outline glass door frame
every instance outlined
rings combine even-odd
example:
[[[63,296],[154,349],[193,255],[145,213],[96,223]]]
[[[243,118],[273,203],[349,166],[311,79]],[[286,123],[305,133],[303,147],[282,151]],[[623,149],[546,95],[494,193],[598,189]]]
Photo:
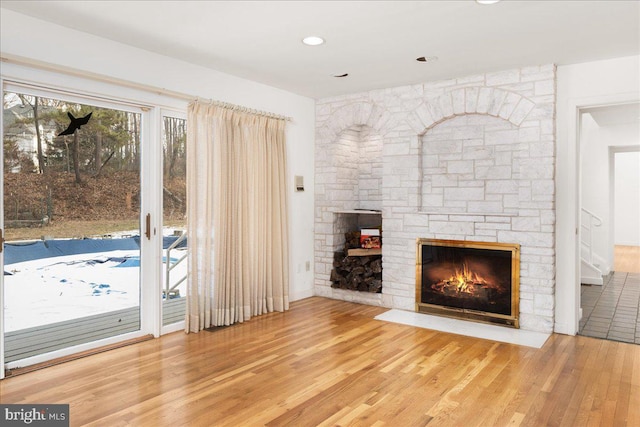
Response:
[[[158,203],[157,210],[158,227],[161,237],[164,226],[163,186],[164,182],[164,164],[162,138],[162,134],[159,134],[156,140],[156,144],[158,159],[156,164],[160,165],[156,168],[159,174],[158,181],[160,184],[158,190]],[[163,306],[162,292],[164,285],[162,272],[161,271],[157,283],[159,283],[158,290],[159,294],[158,297],[160,301],[158,317],[159,332],[158,336],[177,331],[184,330],[185,321],[164,325],[163,322]],[[159,126],[156,127],[159,132],[162,132],[162,124],[165,117],[172,117],[187,120],[187,111],[178,109],[164,107],[157,109],[158,115],[157,119]],[[164,250],[162,246],[162,238],[160,244],[160,260],[164,255]],[[165,262],[170,262],[168,258]],[[187,121],[187,127],[190,125]],[[161,266],[164,267],[161,262]]]
[[[141,116],[140,150],[141,156],[140,171],[141,199],[139,224],[141,233],[140,244],[141,267],[140,272],[140,330],[68,348],[6,364],[4,358],[4,278],[0,278],[0,362],[0,379],[4,378],[5,369],[32,364],[150,334],[156,337],[179,328],[162,327],[161,295],[162,269],[162,118],[164,112],[186,115],[187,101],[106,81],[88,79],[76,73],[70,74],[33,68],[20,65],[3,63],[2,75],[0,75],[0,88],[4,92],[8,88],[27,87],[38,93],[47,93],[100,105],[139,112]],[[4,189],[0,187],[0,212],[4,212]],[[150,237],[146,238],[145,233],[147,215],[150,216]],[[0,255],[0,267],[4,272],[4,250]],[[0,228],[4,233],[4,215],[0,215]],[[0,174],[3,174],[3,159],[0,153]],[[0,134],[4,135],[2,119],[0,117]]]
[[[4,311],[4,229],[4,190],[0,188],[0,230],[2,234],[0,236],[0,270],[3,276],[0,280],[0,381],[5,377],[5,352]],[[0,152],[0,176],[4,177],[4,148]],[[0,134],[2,137],[3,145],[4,147],[4,112],[1,118],[0,116]],[[4,100],[4,79],[2,75],[0,75],[0,89],[2,92]],[[4,187],[4,181],[2,187]]]

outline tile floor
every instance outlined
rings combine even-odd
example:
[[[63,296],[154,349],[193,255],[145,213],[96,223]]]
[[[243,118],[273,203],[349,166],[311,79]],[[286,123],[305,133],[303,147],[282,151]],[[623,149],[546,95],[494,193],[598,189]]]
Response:
[[[605,278],[604,286],[590,285],[581,285],[581,300],[583,312],[583,316],[580,322],[579,331],[580,335],[618,341],[640,344],[640,273],[615,272]]]

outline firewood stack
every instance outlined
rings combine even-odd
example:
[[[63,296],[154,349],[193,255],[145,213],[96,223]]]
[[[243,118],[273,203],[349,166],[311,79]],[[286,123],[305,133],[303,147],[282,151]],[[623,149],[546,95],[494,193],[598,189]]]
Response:
[[[348,253],[348,249],[360,248],[360,238],[361,234],[360,231],[354,231],[352,232],[347,232],[345,233],[345,237],[344,254]]]
[[[337,288],[376,293],[381,293],[382,285],[382,260],[381,255],[363,256],[347,256],[348,249],[360,248],[360,231],[345,233],[345,242],[344,251],[338,251],[334,253],[333,269],[330,278],[333,288]]]

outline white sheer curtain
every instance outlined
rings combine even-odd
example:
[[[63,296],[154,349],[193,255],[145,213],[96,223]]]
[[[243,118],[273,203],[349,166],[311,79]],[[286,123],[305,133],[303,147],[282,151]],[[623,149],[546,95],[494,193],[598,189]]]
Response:
[[[286,180],[285,120],[195,101],[189,105],[187,142],[188,236],[189,257],[186,326],[186,332],[195,332],[211,326],[227,325],[248,320],[252,316],[273,311],[283,311],[289,309],[288,244],[288,230]]]

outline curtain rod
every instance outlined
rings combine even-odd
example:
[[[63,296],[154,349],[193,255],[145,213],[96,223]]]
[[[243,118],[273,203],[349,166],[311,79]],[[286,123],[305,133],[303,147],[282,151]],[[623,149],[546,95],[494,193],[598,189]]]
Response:
[[[229,103],[210,99],[204,100],[196,96],[143,84],[92,72],[78,70],[41,61],[10,54],[3,53],[0,59],[1,62],[13,63],[19,65],[29,66],[49,71],[62,73],[73,76],[92,79],[105,83],[114,84],[153,93],[157,95],[161,95],[192,102],[197,101],[201,101],[226,108],[274,118],[288,121],[292,121],[291,117],[276,114]]]
[[[234,104],[226,102],[219,101],[211,99],[202,99],[197,96],[193,102],[199,102],[228,109],[235,111],[238,111],[276,119],[288,121],[292,121],[292,118],[287,116],[277,114],[265,111],[253,109],[239,105]]]

